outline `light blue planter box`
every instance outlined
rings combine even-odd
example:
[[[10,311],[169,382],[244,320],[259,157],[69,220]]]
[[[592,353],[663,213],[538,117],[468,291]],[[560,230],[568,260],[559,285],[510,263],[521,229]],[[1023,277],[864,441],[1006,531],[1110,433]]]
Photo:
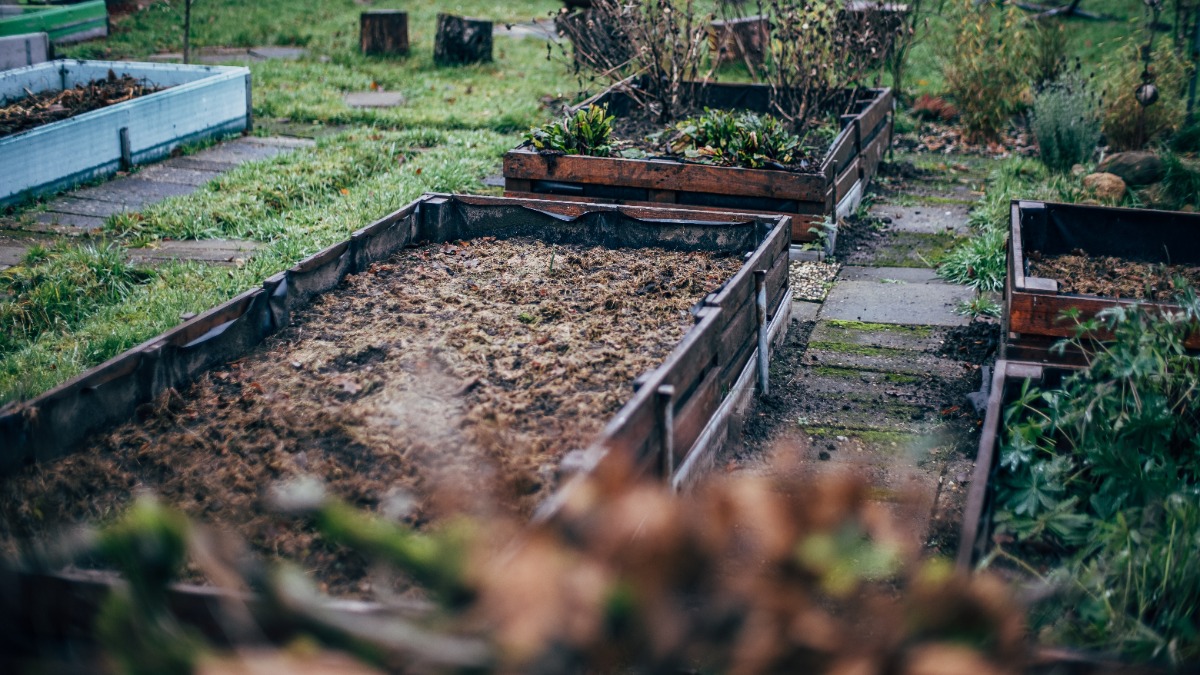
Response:
[[[36,93],[67,88],[107,77],[110,70],[118,76],[128,75],[168,89],[83,114],[0,139],[0,204],[8,204],[110,175],[123,168],[163,158],[179,145],[247,130],[251,124],[250,71],[239,67],[97,61],[60,60],[0,73],[0,105]]]

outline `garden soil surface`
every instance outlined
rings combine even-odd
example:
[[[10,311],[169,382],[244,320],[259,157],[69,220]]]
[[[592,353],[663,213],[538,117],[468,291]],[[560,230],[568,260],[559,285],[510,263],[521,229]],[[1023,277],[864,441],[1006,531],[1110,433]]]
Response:
[[[1035,252],[1029,252],[1029,275],[1058,281],[1060,293],[1092,295],[1104,297],[1159,301],[1170,300],[1180,292],[1173,282],[1176,277],[1183,277],[1192,288],[1200,287],[1200,267],[1180,265],[1169,265],[1137,262],[1115,257],[1094,257],[1081,250],[1071,254],[1041,257]]]
[[[331,492],[367,510],[382,511],[407,503],[398,518],[420,528],[456,512],[501,513],[525,517],[555,488],[559,458],[568,451],[587,446],[632,392],[631,381],[660,363],[693,323],[689,308],[736,272],[740,258],[702,253],[554,246],[527,240],[483,240],[412,248],[352,278],[293,317],[294,323],[242,359],[210,372],[188,388],[139,411],[139,419],[91,441],[86,450],[52,464],[37,465],[0,482],[0,537],[11,552],[18,540],[51,533],[69,524],[110,520],[140,491],[151,491],[197,520],[239,533],[261,553],[292,559],[314,574],[327,591],[344,596],[368,593],[367,560],[329,544],[304,524],[274,514],[263,503],[269,487],[303,474],[321,477]]]
[[[12,135],[40,126],[65,119],[162,90],[163,88],[151,86],[144,81],[128,76],[117,76],[111,69],[107,80],[95,80],[70,89],[37,93],[11,102],[3,102],[5,107],[0,107],[0,137]]]

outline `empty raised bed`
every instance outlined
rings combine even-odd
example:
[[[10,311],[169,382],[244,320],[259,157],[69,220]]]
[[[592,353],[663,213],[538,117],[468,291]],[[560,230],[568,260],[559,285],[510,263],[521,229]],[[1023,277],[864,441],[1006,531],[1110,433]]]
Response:
[[[891,141],[893,98],[891,89],[869,89],[845,94],[856,98],[846,106],[853,112],[840,118],[841,130],[818,165],[808,170],[750,169],[689,163],[670,159],[635,159],[540,153],[527,144],[506,153],[504,160],[505,191],[508,196],[575,199],[640,204],[685,206],[689,208],[746,210],[785,213],[793,216],[792,242],[810,242],[819,238],[815,226],[830,217],[847,215],[858,203]],[[694,87],[696,107],[761,112],[769,111],[770,91],[767,85],[713,83]],[[578,106],[603,105],[618,118],[636,109],[634,98],[619,85]]]
[[[1079,353],[1051,354],[1050,347],[1062,338],[1075,336],[1076,321],[1063,317],[1068,310],[1078,311],[1078,321],[1087,321],[1106,308],[1141,303],[1166,311],[1176,307],[1170,300],[1176,292],[1172,280],[1177,276],[1200,280],[1200,218],[1198,214],[1026,201],[1013,201],[1004,312],[1005,330],[1002,354],[1011,359],[1052,363],[1080,363]],[[1186,343],[1190,349],[1200,349],[1200,335],[1193,335]],[[1094,336],[1103,340],[1108,336],[1101,332]]]
[[[69,89],[92,82],[127,77],[156,91],[0,138],[0,204],[14,203],[35,195],[56,191],[115,173],[119,170],[164,157],[180,145],[244,131],[250,127],[250,72],[244,67],[203,66],[97,61],[60,60],[0,73],[0,106],[9,106],[28,96]]]
[[[150,487],[197,519],[236,529],[260,551],[298,559],[338,593],[359,593],[363,563],[322,545],[303,526],[286,524],[258,508],[264,487],[288,475],[315,474],[355,503],[380,508],[401,488],[415,499],[407,518],[418,525],[456,509],[497,509],[528,515],[557,488],[563,455],[586,447],[584,468],[614,453],[628,453],[648,471],[666,467],[680,483],[696,475],[722,442],[729,410],[749,394],[761,335],[768,346],[787,324],[787,218],[495,198],[427,196],[255,288],[34,400],[0,410],[5,532],[7,543],[74,521],[100,519],[120,509],[136,486]],[[756,287],[765,307],[760,328]]]

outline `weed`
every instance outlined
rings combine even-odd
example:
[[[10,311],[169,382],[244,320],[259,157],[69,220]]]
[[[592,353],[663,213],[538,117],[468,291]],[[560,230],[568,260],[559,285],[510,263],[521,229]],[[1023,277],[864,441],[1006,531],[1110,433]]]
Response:
[[[983,317],[990,317],[997,318],[1001,316],[1002,306],[998,301],[988,295],[982,294],[978,294],[970,300],[961,302],[956,308],[956,312],[962,315],[970,317],[973,319]]]
[[[1193,621],[1200,602],[1200,507],[1200,454],[1195,453],[1195,440],[1200,430],[1200,402],[1195,385],[1200,379],[1200,360],[1186,353],[1185,338],[1200,327],[1200,304],[1190,291],[1181,301],[1182,310],[1161,315],[1137,306],[1105,310],[1095,319],[1079,323],[1077,336],[1068,343],[1091,352],[1087,369],[1065,379],[1059,388],[1043,390],[1027,384],[1004,414],[1005,437],[1000,455],[995,520],[998,533],[1035,550],[1055,552],[1062,556],[1048,578],[1060,584],[1065,597],[1045,614],[1043,630],[1076,646],[1114,648],[1131,657],[1176,662],[1200,657],[1200,641]],[[1100,327],[1112,332],[1115,339],[1097,348],[1084,337]]]
[[[1036,97],[1034,102],[1032,129],[1036,137],[1041,158],[1049,169],[1061,172],[1069,171],[1075,164],[1082,164],[1091,160],[1100,137],[1099,99],[1091,90],[1088,80],[1076,69],[1061,76],[1059,80],[1049,83]]]
[[[531,130],[525,138],[539,151],[550,151],[570,155],[586,155],[604,157],[611,155],[612,148],[610,144],[613,116],[609,115],[607,106],[588,106],[565,116],[561,119]]]

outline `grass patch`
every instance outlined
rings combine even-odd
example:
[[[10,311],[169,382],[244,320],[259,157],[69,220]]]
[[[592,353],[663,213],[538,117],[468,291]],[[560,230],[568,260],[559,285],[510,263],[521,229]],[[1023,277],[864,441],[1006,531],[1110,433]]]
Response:
[[[79,245],[63,243],[50,247],[34,246],[26,254],[21,264],[0,273],[0,355],[4,355],[45,334],[70,330],[103,307],[119,303],[131,294],[134,288],[150,279],[153,273],[134,268],[126,262],[123,247],[107,243]]]
[[[342,189],[317,191],[303,199],[296,199],[286,211],[263,210],[258,221],[245,214],[232,225],[219,225],[219,233],[244,234],[268,243],[239,269],[218,268],[192,263],[176,263],[159,268],[154,277],[131,287],[114,302],[85,301],[93,307],[61,330],[43,332],[16,340],[0,357],[0,404],[31,397],[178,324],[183,313],[199,313],[261,283],[266,277],[347,236],[351,232],[408,203],[425,192],[463,192],[477,189],[480,179],[493,169],[497,154],[514,143],[516,138],[482,130],[437,133],[438,143],[397,166],[356,177]],[[274,167],[289,176],[308,162],[330,162],[326,152],[339,153],[343,143],[366,153],[383,155],[413,139],[412,133],[364,131],[339,135],[311,152],[299,153],[301,165],[270,160],[221,186],[216,193],[206,190],[163,203],[144,212],[135,229],[124,232],[129,239],[180,238],[213,231],[208,224],[221,224],[224,209],[245,204],[244,197],[264,189],[261,181],[250,174]],[[82,302],[76,293],[70,302]]]

